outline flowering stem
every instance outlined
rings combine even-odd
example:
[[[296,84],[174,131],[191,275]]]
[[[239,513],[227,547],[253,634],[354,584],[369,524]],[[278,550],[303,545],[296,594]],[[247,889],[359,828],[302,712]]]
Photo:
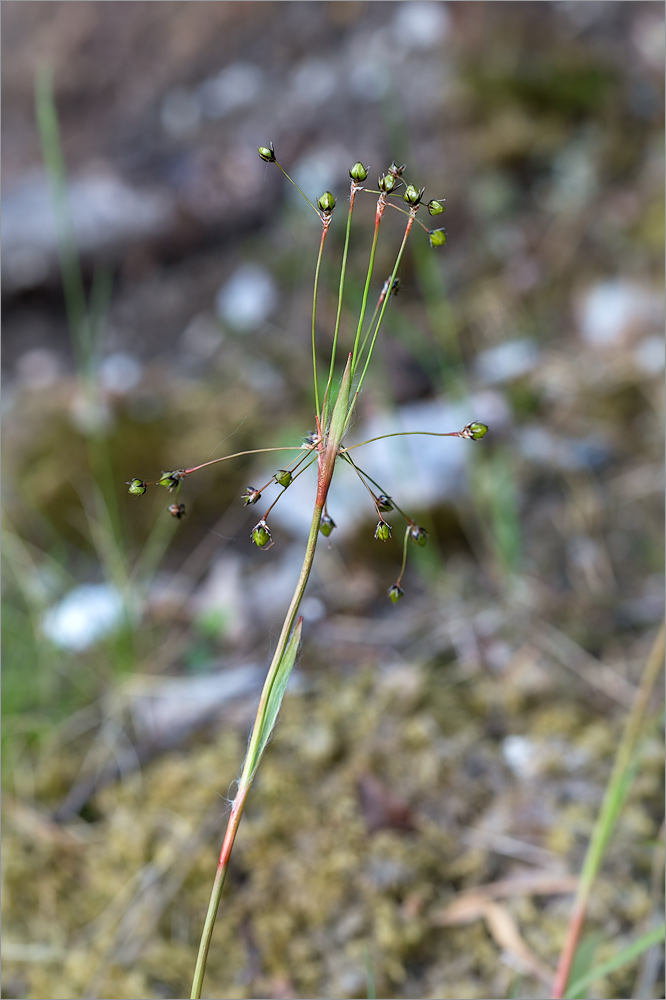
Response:
[[[356,368],[358,348],[360,340],[367,304],[369,289],[373,271],[379,232],[379,228],[386,204],[386,200],[385,195],[380,194],[377,204],[375,220],[375,226],[368,268],[358,325],[352,353],[352,362],[351,371],[353,376]]]
[[[352,216],[356,193],[362,186],[353,181],[351,185],[350,201],[347,222],[340,277],[337,309],[328,379],[324,395],[323,406],[323,424],[325,428],[329,398],[329,392],[333,375],[341,317],[350,236]]]
[[[345,446],[341,451],[342,455],[354,449],[376,441],[382,440],[393,437],[400,436],[421,435],[443,437],[463,437],[462,433],[458,431],[454,432],[441,433],[437,432],[413,431],[407,432],[396,432],[378,436],[350,446]]]
[[[295,446],[284,446],[268,448],[263,448],[244,451],[208,461],[199,465],[184,470],[184,474],[188,475],[209,466],[235,458],[253,454],[290,450],[300,450],[302,446],[299,445]]]
[[[319,399],[316,352],[316,339],[315,332],[319,277],[325,239],[328,232],[330,219],[323,220],[323,225],[320,243],[315,272],[312,315],[312,325],[311,329],[312,349],[314,390],[316,414],[318,419],[321,415]]]
[[[307,545],[300,573],[282,628],[262,692],[238,787],[238,791],[233,803],[226,830],[200,942],[191,994],[192,1000],[200,998],[211,939],[231,853],[244,808],[247,796],[256,772],[258,747],[262,736],[267,708],[300,606],[313,563],[322,515],[331,481],[336,455],[335,450],[329,446],[323,448],[319,456],[319,472],[317,492]]]
[[[374,332],[370,345],[364,367],[356,389],[357,395],[360,390],[366,374],[371,358],[376,340],[388,302],[388,294],[384,298]],[[389,289],[392,288],[406,245],[408,237],[413,225],[415,218],[414,210],[412,210],[408,219],[402,241],[389,282]]]

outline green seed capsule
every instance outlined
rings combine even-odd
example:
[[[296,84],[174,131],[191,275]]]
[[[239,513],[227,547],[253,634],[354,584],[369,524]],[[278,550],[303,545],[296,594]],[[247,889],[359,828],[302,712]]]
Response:
[[[429,214],[432,216],[436,216],[443,213],[445,209],[444,204],[439,200],[433,199],[429,201],[427,206]]]
[[[383,175],[378,179],[378,188],[384,193],[388,194],[394,191],[396,183],[395,177],[390,172],[389,174]]]
[[[407,187],[403,195],[403,200],[408,204],[414,206],[419,204],[423,195],[424,189],[420,191],[413,185],[409,184]]]
[[[254,527],[251,533],[251,539],[259,548],[263,548],[272,540],[271,532],[263,519]]]
[[[266,162],[275,162],[275,155],[272,142],[271,142],[268,147],[264,146],[258,146],[258,152],[262,160]]]
[[[429,242],[431,247],[438,247],[444,245],[446,241],[446,235],[443,229],[433,230],[429,232]]]
[[[416,544],[422,547],[426,545],[428,534],[426,530],[415,524],[410,526],[409,533],[410,539]]]
[[[330,191],[326,191],[317,201],[317,205],[320,211],[326,215],[330,215],[333,211],[336,203],[336,199]]]
[[[136,496],[140,496],[144,494],[147,488],[145,482],[138,478],[134,478],[126,483],[129,487],[129,493]]]
[[[401,599],[405,592],[396,583],[389,588],[388,595],[391,601],[395,604]]]
[[[320,531],[325,537],[329,537],[336,525],[332,518],[327,514],[323,514],[320,523]]]
[[[182,503],[174,503],[167,508],[169,513],[174,517],[178,519],[182,518],[185,515],[186,511],[185,505]]]
[[[285,488],[289,486],[292,480],[292,473],[288,470],[278,470],[274,476],[276,483],[280,485]]]
[[[466,432],[465,436],[475,440],[480,440],[485,436],[488,431],[488,426],[480,422],[475,421],[466,426],[464,430]]]
[[[351,179],[357,182],[361,182],[365,181],[368,175],[368,168],[364,167],[361,162],[356,162],[349,171]]]
[[[391,525],[387,522],[380,520],[377,524],[374,537],[379,540],[386,541],[391,537]]]

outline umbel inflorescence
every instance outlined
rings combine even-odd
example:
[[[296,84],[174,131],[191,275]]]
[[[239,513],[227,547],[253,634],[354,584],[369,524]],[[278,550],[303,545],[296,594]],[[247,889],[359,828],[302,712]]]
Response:
[[[424,200],[425,189],[406,182],[402,177],[406,167],[393,164],[378,179],[376,190],[367,185],[368,168],[358,161],[349,170],[351,180],[345,239],[340,271],[337,311],[327,375],[319,379],[316,334],[317,299],[324,248],[336,205],[336,198],[327,190],[313,203],[279,164],[272,144],[257,148],[261,159],[276,166],[317,214],[321,223],[321,234],[315,270],[311,332],[315,420],[316,429],[291,448],[261,448],[229,455],[191,467],[164,472],[151,483],[135,477],[127,483],[133,496],[143,496],[148,486],[160,485],[176,496],[167,509],[173,517],[181,519],[186,511],[179,497],[185,478],[204,468],[245,455],[279,451],[297,452],[293,458],[276,471],[266,483],[258,488],[249,486],[241,498],[246,506],[256,505],[270,486],[279,488],[279,493],[250,532],[250,539],[259,549],[266,550],[275,543],[269,523],[270,513],[295,480],[317,462],[317,490],[314,505],[315,530],[312,552],[317,532],[329,538],[336,525],[327,508],[327,497],[336,462],[344,461],[354,470],[370,498],[378,517],[374,538],[385,543],[392,537],[392,526],[385,516],[388,512],[396,512],[405,522],[402,563],[399,575],[388,591],[388,598],[395,604],[403,595],[402,583],[409,543],[424,547],[429,536],[368,473],[361,468],[351,453],[369,442],[346,446],[344,441],[372,356],[388,302],[399,288],[398,272],[408,239],[415,223],[426,232],[431,247],[441,247],[447,236],[442,228],[430,229],[417,216],[424,208],[432,218],[444,213],[444,199]],[[358,323],[353,337],[349,338],[347,359],[341,379],[335,379],[352,219],[356,197],[361,193],[377,196],[374,230]],[[366,319],[381,223],[388,207],[405,216],[405,228],[391,274],[383,280],[371,316]],[[479,441],[489,430],[485,424],[473,421],[457,432],[406,432]],[[397,433],[381,437],[403,436]]]

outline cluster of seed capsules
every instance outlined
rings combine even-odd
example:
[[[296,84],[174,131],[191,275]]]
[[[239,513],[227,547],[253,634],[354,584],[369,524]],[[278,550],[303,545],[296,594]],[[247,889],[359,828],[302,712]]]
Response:
[[[422,203],[425,188],[418,189],[414,184],[405,184],[401,177],[407,164],[399,166],[393,161],[385,174],[378,177],[378,193],[388,196],[398,195],[403,186],[402,199],[410,208],[415,208]],[[328,217],[330,217],[336,204],[336,199],[330,191],[326,191],[317,201],[316,209],[324,221]],[[367,180],[369,168],[364,166],[361,162],[356,162],[348,172],[357,188]],[[431,248],[442,246],[446,243],[445,229],[429,229],[418,220],[419,224],[427,232]],[[268,163],[276,163],[290,182],[289,176],[277,162],[273,144],[258,147],[258,152],[261,159]],[[444,199],[432,199],[425,205],[429,213],[433,218],[440,215],[445,211]]]
[[[394,510],[404,518],[406,525],[403,543],[403,557],[399,575],[388,591],[388,598],[396,604],[404,594],[401,584],[405,569],[409,542],[421,547],[426,546],[429,533],[405,513],[393,498],[384,493],[378,483],[352,459],[347,449],[341,447],[338,458],[347,462],[354,470],[370,495],[378,516],[373,538],[386,543],[392,536],[392,526],[383,515]],[[277,470],[266,484],[260,488],[248,487],[241,498],[246,506],[255,505],[261,498],[264,491],[272,485],[281,486],[282,490],[263,516],[251,530],[250,539],[259,549],[266,550],[273,545],[272,533],[267,520],[270,512],[295,479],[317,460],[319,439],[315,433],[309,433],[300,447],[305,453],[288,464],[292,467]],[[142,496],[150,485],[158,485],[167,489],[169,493],[176,492],[176,499],[166,510],[178,520],[186,514],[185,504],[177,500],[178,495],[185,477],[199,468],[191,469],[179,469],[162,473],[158,480],[147,482],[137,477],[127,482],[129,493],[134,496]],[[489,430],[485,424],[476,421],[451,435],[469,440],[481,440]],[[327,539],[337,525],[325,507],[321,517],[319,530]]]

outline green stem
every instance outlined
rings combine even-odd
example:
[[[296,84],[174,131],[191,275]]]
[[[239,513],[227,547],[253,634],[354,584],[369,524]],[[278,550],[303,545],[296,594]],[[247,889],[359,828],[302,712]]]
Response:
[[[261,735],[263,718],[292,629],[294,625],[312,567],[322,515],[332,476],[336,455],[332,449],[328,448],[321,452],[319,458],[320,464],[317,493],[306,549],[300,573],[282,628],[262,692],[253,729],[238,786],[238,792],[234,800],[227,826],[199,946],[191,994],[192,1000],[199,1000],[201,993],[210,944],[232,849],[256,767],[256,753]]]
[[[349,246],[352,216],[355,198],[357,192],[362,186],[352,181],[351,187],[350,200],[341,268],[336,318],[328,377],[323,402],[322,422],[325,429],[327,421],[327,414],[330,403],[329,393],[333,375],[341,317]]]
[[[352,358],[351,373],[353,378],[356,367],[358,350],[367,304],[369,289],[373,271],[379,232],[379,228],[386,204],[386,200],[384,195],[380,194],[377,204],[375,220],[375,226],[370,256],[358,325],[352,352]]]
[[[405,532],[403,546],[403,554],[400,572],[395,585],[399,587],[405,571],[407,554],[408,538],[411,525],[408,522]]]
[[[356,389],[356,393],[360,392],[372,355],[377,336],[389,301],[389,295],[386,295],[383,302],[375,328],[374,334],[372,338],[363,370]],[[396,277],[399,266],[401,262],[409,235],[415,220],[415,215],[413,210],[407,222],[403,238],[388,285],[390,291]]]
[[[403,436],[420,435],[442,437],[461,437],[461,432],[448,432],[444,433],[436,432],[412,431],[410,432],[396,432],[378,436],[356,444],[351,446],[345,446],[341,451],[341,456],[354,449],[376,441],[398,436]]]
[[[316,339],[315,335],[319,277],[325,239],[328,232],[328,220],[323,221],[323,226],[316,266],[315,273],[313,296],[312,321],[311,331],[312,347],[314,390],[316,412],[318,421],[321,415],[319,399],[316,352]]]

